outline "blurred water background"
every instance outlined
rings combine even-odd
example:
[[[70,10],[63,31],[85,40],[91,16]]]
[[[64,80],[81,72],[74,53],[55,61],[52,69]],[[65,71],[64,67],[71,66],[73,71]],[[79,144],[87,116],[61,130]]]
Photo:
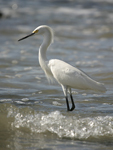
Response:
[[[113,148],[113,1],[111,0],[31,0],[0,0],[0,150],[21,150],[25,149],[36,150],[40,149],[49,150],[91,150],[105,150],[103,149],[112,150]],[[55,37],[54,38],[54,44],[52,44],[47,53],[48,59],[53,58],[61,59],[81,69],[98,81],[104,83],[107,89],[107,93],[97,93],[89,91],[89,92],[77,90],[73,90],[73,94],[76,106],[76,109],[72,112],[67,112],[65,100],[61,87],[55,82],[53,85],[49,84],[42,70],[39,65],[38,58],[38,49],[44,37],[36,35],[18,43],[18,39],[29,34],[38,26],[44,24],[48,25],[53,28]]]

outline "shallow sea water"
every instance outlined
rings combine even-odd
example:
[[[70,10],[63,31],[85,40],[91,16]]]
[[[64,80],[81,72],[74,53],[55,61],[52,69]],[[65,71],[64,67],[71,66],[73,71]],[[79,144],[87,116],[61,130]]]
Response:
[[[29,1],[15,0],[7,1],[1,0],[0,11],[0,90],[0,149],[5,150],[19,150],[28,149],[35,150],[39,149],[50,150],[91,150],[89,149],[96,150],[113,149],[113,79],[113,5],[113,1],[95,0],[58,1],[47,0],[43,1]],[[73,89],[73,95],[76,106],[76,109],[72,112],[67,112],[65,100],[61,87],[56,82],[53,84],[49,84],[42,70],[39,65],[38,58],[38,49],[43,40],[43,36],[37,35],[18,43],[18,39],[29,34],[38,26],[43,24],[50,25],[54,31],[54,42],[48,50],[47,55],[48,59],[55,58],[63,60],[82,70],[98,81],[104,83],[107,89],[107,93],[96,93],[93,91],[85,91]]]

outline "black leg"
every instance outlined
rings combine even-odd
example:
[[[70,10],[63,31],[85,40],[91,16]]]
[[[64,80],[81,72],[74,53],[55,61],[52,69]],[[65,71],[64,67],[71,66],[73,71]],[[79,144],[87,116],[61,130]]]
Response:
[[[68,111],[70,111],[69,104],[67,96],[64,98],[66,98],[67,110]]]
[[[71,93],[70,96],[72,104],[72,108],[69,110],[72,111],[75,109],[75,106],[73,98]]]

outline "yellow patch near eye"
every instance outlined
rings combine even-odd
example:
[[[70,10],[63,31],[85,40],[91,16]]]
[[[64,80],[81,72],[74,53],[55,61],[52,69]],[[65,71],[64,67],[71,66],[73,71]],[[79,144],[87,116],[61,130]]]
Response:
[[[40,30],[35,30],[31,33],[36,33]]]

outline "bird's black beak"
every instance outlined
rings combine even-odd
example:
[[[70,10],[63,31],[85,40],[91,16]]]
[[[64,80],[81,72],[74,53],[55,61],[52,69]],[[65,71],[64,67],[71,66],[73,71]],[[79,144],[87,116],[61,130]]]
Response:
[[[23,40],[35,34],[36,33],[32,33],[18,40],[19,41]]]

